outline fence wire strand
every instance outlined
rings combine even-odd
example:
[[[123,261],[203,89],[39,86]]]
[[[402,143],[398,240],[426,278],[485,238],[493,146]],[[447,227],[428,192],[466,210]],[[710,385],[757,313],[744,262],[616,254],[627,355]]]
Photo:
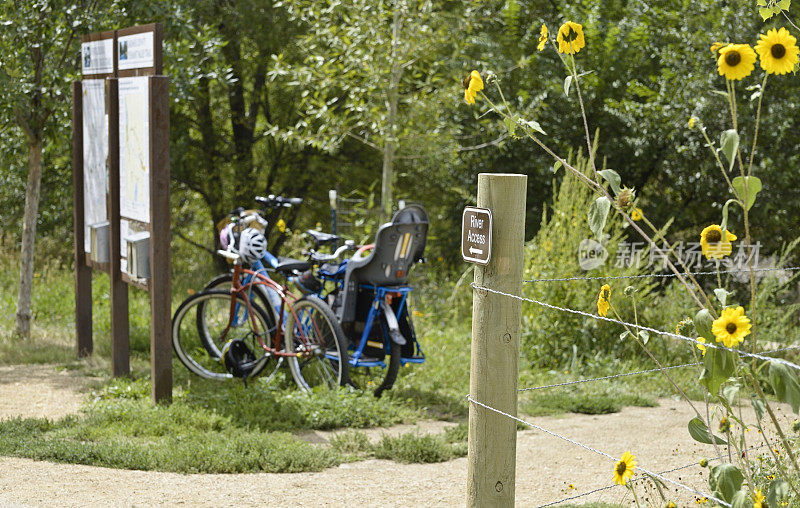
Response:
[[[518,389],[518,392],[525,392],[560,387],[575,385],[585,383],[608,380],[644,374],[661,372],[676,369],[697,366],[701,366],[703,363],[696,362],[664,367],[623,373],[599,377],[558,383]],[[769,355],[792,350],[800,349],[800,346],[791,346],[778,349],[762,352],[763,355]]]
[[[579,315],[601,321],[604,321],[629,327],[655,334],[674,338],[713,349],[718,349],[728,351],[739,355],[778,363],[800,371],[800,365],[778,358],[772,358],[761,354],[751,353],[715,344],[709,342],[703,343],[695,339],[674,333],[606,317],[601,316],[569,308],[561,307],[537,300],[516,295],[480,286],[472,282],[471,287],[476,290],[484,291],[522,301],[536,304],[543,307],[563,312]]]
[[[523,283],[556,282],[575,281],[621,280],[628,279],[669,278],[677,278],[679,275],[674,273],[666,273],[664,274],[645,274],[621,276],[613,276],[575,277],[553,278],[546,278],[523,280]],[[735,270],[708,271],[688,272],[683,272],[679,276],[705,276],[721,274],[750,273],[750,269],[737,269]],[[753,272],[766,272],[785,271],[787,272],[800,271],[800,267],[788,267],[782,268],[773,267],[769,268],[754,268]]]
[[[473,399],[471,395],[467,395],[467,400],[473,404],[480,406],[486,409],[511,419],[547,434],[589,451],[617,462],[618,459],[606,453],[542,427],[487,405]],[[638,469],[647,475],[657,479],[688,491],[696,495],[704,497],[719,504],[731,508],[730,504],[711,495],[704,494],[704,493],[686,485],[646,469],[637,465]]]

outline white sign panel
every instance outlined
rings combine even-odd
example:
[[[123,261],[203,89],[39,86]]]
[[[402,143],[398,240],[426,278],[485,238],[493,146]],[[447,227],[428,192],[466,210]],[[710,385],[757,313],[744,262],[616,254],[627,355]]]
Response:
[[[149,182],[150,163],[149,156],[149,106],[148,77],[119,78],[119,130],[120,170],[120,216],[146,223],[150,223]]]
[[[86,229],[84,251],[90,253],[91,237],[89,230],[90,225],[107,220],[106,196],[107,192],[108,123],[108,118],[105,108],[105,81],[100,79],[83,80],[82,88],[83,138],[83,149],[84,171],[83,183],[84,195],[84,224]]]
[[[136,34],[118,37],[118,70],[154,67],[154,33],[152,31]]]
[[[103,40],[84,42],[81,46],[81,51],[82,73],[84,76],[100,74],[109,74],[114,72],[113,49],[114,42],[112,38]]]

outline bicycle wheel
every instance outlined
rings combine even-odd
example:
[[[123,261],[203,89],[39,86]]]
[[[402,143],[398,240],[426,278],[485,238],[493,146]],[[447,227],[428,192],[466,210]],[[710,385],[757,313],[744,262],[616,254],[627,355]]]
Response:
[[[290,315],[286,328],[285,347],[287,352],[304,353],[304,356],[287,358],[292,375],[296,383],[301,389],[309,391],[318,387],[334,388],[343,384],[348,378],[349,367],[347,353],[344,343],[344,334],[338,321],[330,308],[316,296],[305,296],[293,305],[294,315]]]
[[[351,365],[348,375],[348,384],[358,389],[372,389],[373,386],[378,385],[373,391],[374,395],[379,398],[383,392],[392,388],[397,378],[401,363],[401,358],[402,346],[387,338],[383,340],[389,340],[390,344],[389,351],[383,359],[387,366],[383,369],[376,367],[361,367],[354,369]],[[387,328],[382,315],[380,323],[376,322],[373,326],[382,326],[385,335]]]
[[[230,339],[242,339],[253,352],[259,360],[252,374],[254,378],[270,363],[270,358],[260,345],[257,335],[262,334],[262,340],[269,341],[271,337],[265,331],[269,329],[270,320],[263,309],[251,302],[251,307],[257,328],[257,333],[253,326],[253,319],[241,319],[234,315],[234,323],[231,323],[230,309],[232,296],[229,292],[222,290],[210,290],[197,293],[186,299],[175,312],[172,322],[172,340],[173,348],[180,361],[192,372],[202,377],[210,379],[228,379],[233,377],[223,366],[220,359],[222,346]],[[243,297],[237,295],[237,304],[243,309],[246,303]],[[202,318],[197,317],[202,312]]]

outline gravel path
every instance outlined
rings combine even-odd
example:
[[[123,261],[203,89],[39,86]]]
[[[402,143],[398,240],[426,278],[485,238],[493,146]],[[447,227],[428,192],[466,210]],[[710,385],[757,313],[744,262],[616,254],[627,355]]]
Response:
[[[381,460],[368,460],[344,465],[315,473],[279,474],[198,475],[119,470],[88,466],[49,463],[17,458],[0,458],[0,506],[217,506],[234,505],[253,506],[278,505],[301,506],[447,506],[464,504],[467,462],[465,458],[438,464],[402,464]],[[684,402],[664,398],[656,408],[627,408],[616,414],[598,416],[580,415],[534,418],[532,422],[616,456],[629,449],[636,455],[640,466],[657,472],[696,462],[704,456],[712,457],[712,448],[692,442],[685,427],[693,413]],[[612,484],[613,462],[535,430],[526,430],[518,433],[516,498],[518,506],[536,506]],[[9,375],[4,366],[0,371],[0,418],[18,414],[63,414],[77,409],[81,399],[74,376],[35,368],[27,378]],[[707,492],[706,470],[694,465],[668,477]],[[630,498],[624,488],[614,488],[573,501],[577,503],[600,501],[630,505]],[[679,506],[694,506],[693,495],[671,487],[670,491]],[[440,432],[447,424],[439,422],[423,422],[419,428],[424,432]],[[313,442],[325,442],[331,434],[319,432],[302,435]],[[400,426],[387,431],[393,433],[410,431],[417,426]],[[659,506],[661,501],[650,492],[638,491]],[[781,413],[783,420],[792,421],[794,415]],[[374,437],[387,430],[376,429],[369,432]]]

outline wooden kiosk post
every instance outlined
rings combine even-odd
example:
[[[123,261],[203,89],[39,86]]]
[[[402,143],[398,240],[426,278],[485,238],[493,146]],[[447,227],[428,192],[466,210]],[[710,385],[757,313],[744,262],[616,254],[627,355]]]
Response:
[[[462,229],[462,256],[475,264],[474,284],[518,296],[522,290],[523,256],[527,179],[526,175],[481,173],[478,178],[477,208],[466,207]],[[476,288],[474,292],[470,373],[470,395],[473,400],[516,417],[519,343],[521,320],[521,301]],[[472,403],[469,408],[468,455],[468,491],[467,504],[472,507],[514,507],[515,494],[516,421]]]

